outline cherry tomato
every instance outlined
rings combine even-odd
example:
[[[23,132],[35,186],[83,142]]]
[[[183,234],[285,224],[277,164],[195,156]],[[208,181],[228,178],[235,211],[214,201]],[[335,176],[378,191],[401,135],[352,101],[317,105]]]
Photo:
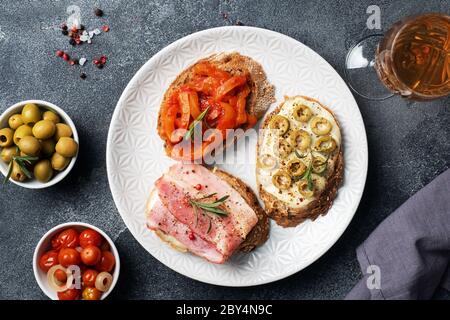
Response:
[[[59,241],[59,234],[58,234],[54,236],[53,237],[51,240],[51,245],[53,249],[58,250],[61,248],[61,245]]]
[[[62,266],[67,267],[71,265],[79,265],[81,261],[79,252],[78,251],[72,248],[62,248],[58,254],[58,258],[59,262]]]
[[[83,263],[90,266],[91,265],[95,265],[100,261],[102,254],[99,248],[93,245],[87,245],[81,252],[81,259]]]
[[[100,247],[100,250],[103,251],[110,251],[110,247],[109,243],[105,240],[106,241],[103,241]]]
[[[95,281],[98,274],[99,273],[95,270],[93,269],[89,269],[85,271],[82,276],[82,279],[84,286],[90,287],[94,287],[95,285]]]
[[[50,250],[43,254],[39,260],[39,266],[44,272],[48,272],[49,269],[53,266],[58,264],[58,252],[55,250]]]
[[[110,272],[113,268],[115,264],[115,258],[113,254],[109,251],[103,251],[101,255],[101,259],[100,260],[96,265],[96,269],[101,272],[103,271]]]
[[[62,292],[58,292],[57,295],[60,301],[61,300],[75,300],[79,299],[80,295],[80,290],[76,289],[69,289],[67,290]]]
[[[62,271],[64,270],[59,269],[55,271],[54,276],[59,282],[65,283],[67,280],[67,276],[66,272]]]
[[[83,231],[82,231],[79,237],[79,243],[82,248],[84,248],[89,245],[93,245],[99,247],[101,244],[102,240],[102,236],[97,232],[91,229],[87,229]]]
[[[78,246],[79,242],[79,237],[78,233],[75,229],[71,228],[70,228],[63,231],[56,236],[52,239],[52,247],[57,250],[61,249],[62,248],[75,248]]]
[[[94,287],[85,287],[82,293],[82,299],[85,300],[99,300],[102,294],[103,293]]]

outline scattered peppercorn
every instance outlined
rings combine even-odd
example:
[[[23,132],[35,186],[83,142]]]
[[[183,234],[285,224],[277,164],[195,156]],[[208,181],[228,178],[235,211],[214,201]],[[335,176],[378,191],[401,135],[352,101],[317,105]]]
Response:
[[[109,32],[110,28],[108,25],[104,25],[102,28],[103,31],[105,32]]]
[[[99,69],[103,69],[104,65],[105,64],[98,64],[95,66]]]
[[[62,50],[57,50],[56,52],[56,56],[61,57],[63,57],[64,53]]]
[[[196,239],[195,235],[193,234],[195,233],[190,232],[188,236],[191,241],[192,239],[192,241]]]
[[[85,73],[81,73],[80,76],[80,78],[84,80],[85,78],[86,80],[87,76]]]
[[[239,26],[243,26],[244,24],[239,20],[237,20],[235,24]]]
[[[201,190],[202,189],[202,185],[200,184],[198,184],[193,187],[197,190]]]
[[[66,36],[67,36],[69,32],[67,30],[66,28],[66,30],[62,30],[62,34]]]
[[[75,46],[76,45],[76,41],[72,38],[70,38],[69,43],[70,45]]]
[[[67,32],[68,28],[66,24],[62,24],[61,27],[62,30],[66,30]]]
[[[228,19],[228,13],[226,12],[222,12],[222,16],[224,20],[225,18],[225,20]]]
[[[69,61],[70,60],[70,56],[66,53],[63,53],[63,56],[62,56],[65,61]]]
[[[94,12],[94,13],[97,17],[101,17],[105,14],[104,13],[100,8],[96,8]]]

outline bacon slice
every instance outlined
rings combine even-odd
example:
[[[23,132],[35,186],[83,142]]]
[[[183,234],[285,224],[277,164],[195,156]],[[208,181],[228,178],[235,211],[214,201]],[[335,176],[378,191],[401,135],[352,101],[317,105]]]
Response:
[[[213,244],[204,240],[200,237],[196,236],[189,228],[188,226],[178,221],[162,203],[157,193],[155,193],[155,199],[152,205],[147,218],[147,224],[148,228],[154,231],[162,231],[167,236],[175,238],[171,242],[178,242],[189,251],[214,263],[224,263],[226,258],[222,254],[218,252]]]
[[[150,213],[149,226],[153,230],[158,229],[173,237],[186,246],[188,250],[213,262],[222,263],[232,255],[256,224],[258,220],[256,214],[239,193],[226,182],[207,169],[200,165],[179,163],[171,167],[155,184],[160,201],[154,205]],[[220,208],[227,212],[228,216],[219,216],[193,207],[189,200],[210,202],[225,196],[230,196]],[[212,193],[217,193],[213,196],[203,200],[198,200]],[[201,189],[197,191],[196,185],[202,185]],[[192,242],[192,238],[199,239]]]

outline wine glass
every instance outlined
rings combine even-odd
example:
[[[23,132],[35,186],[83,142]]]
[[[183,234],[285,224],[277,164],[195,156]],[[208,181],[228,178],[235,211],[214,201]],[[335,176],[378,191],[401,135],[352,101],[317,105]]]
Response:
[[[348,84],[354,91],[363,97],[373,100],[383,100],[397,94],[415,100],[427,100],[439,98],[450,94],[450,16],[442,13],[430,13],[406,18],[396,23],[384,34],[376,34],[365,37],[350,49],[347,55],[345,69]]]

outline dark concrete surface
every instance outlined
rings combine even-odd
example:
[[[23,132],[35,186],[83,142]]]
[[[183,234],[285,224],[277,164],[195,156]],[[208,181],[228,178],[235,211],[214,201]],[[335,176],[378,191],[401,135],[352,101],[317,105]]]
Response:
[[[288,35],[304,43],[323,56],[342,74],[346,51],[354,41],[366,34],[366,8],[372,4],[380,5],[383,31],[400,18],[410,14],[432,11],[450,12],[450,2],[437,0],[425,1],[379,1],[375,0],[349,1],[146,1],[142,0],[86,1],[12,1],[0,0],[0,111],[19,101],[32,98],[50,101],[65,109],[77,125],[81,143],[79,159],[72,173],[64,181],[49,189],[32,191],[10,184],[0,189],[0,299],[46,299],[33,277],[32,257],[35,246],[42,235],[56,224],[71,221],[85,221],[101,227],[113,238],[120,252],[122,267],[119,282],[111,297],[123,299],[226,298],[263,299],[342,299],[361,276],[354,250],[381,221],[413,194],[450,166],[450,98],[429,102],[410,102],[397,97],[381,102],[373,102],[357,97],[367,130],[369,149],[369,169],[366,187],[360,206],[349,228],[328,253],[302,272],[272,284],[247,288],[224,288],[196,282],[176,273],[159,263],[135,241],[120,218],[111,196],[106,175],[105,152],[108,126],[118,98],[132,76],[150,57],[170,43],[193,32],[212,27],[234,24],[238,20],[247,25],[271,29]],[[81,6],[83,22],[88,28],[109,24],[112,30],[95,38],[95,44],[72,49],[58,29],[65,17],[65,9],[70,3]],[[90,63],[83,68],[89,77],[84,81],[79,78],[80,67],[71,68],[55,57],[57,48],[89,56],[105,54],[110,58],[104,70],[97,70]],[[96,18],[92,12],[99,4],[107,15],[102,19]],[[440,292],[437,298],[449,298],[447,294]],[[222,12],[227,12],[229,19],[224,19]]]

